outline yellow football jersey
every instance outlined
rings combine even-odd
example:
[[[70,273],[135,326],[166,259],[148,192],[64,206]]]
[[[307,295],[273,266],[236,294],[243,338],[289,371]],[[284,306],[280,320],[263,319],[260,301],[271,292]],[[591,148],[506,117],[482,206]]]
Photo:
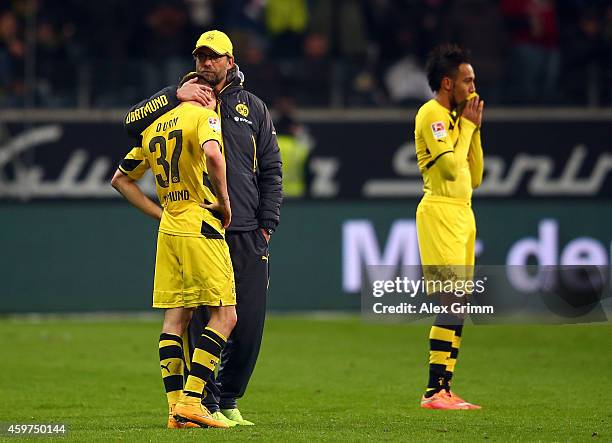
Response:
[[[480,135],[474,133],[476,125],[470,121],[457,115],[454,111],[451,112],[434,99],[424,104],[418,111],[415,122],[415,139],[417,162],[423,178],[425,196],[437,196],[454,198],[468,201],[471,199],[473,186],[478,184],[472,179],[468,158],[471,143],[477,144],[480,150]],[[440,157],[453,152],[457,163],[457,175],[454,181],[447,180],[442,175],[439,167],[436,163]]]
[[[222,149],[222,139],[220,119],[214,111],[188,103],[183,103],[156,120],[142,132],[142,146],[135,147],[129,152],[118,168],[134,180],[139,180],[150,167],[155,179],[158,199],[164,210],[158,231],[175,235],[200,237],[211,226],[222,235],[224,231],[221,222],[209,211],[198,205],[204,202],[215,202],[216,198],[207,174],[205,153],[202,147],[206,141],[215,140]]]

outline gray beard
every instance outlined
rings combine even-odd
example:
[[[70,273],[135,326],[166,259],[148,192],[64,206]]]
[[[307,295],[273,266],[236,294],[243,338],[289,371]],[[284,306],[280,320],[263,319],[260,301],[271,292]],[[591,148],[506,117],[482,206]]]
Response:
[[[217,77],[213,78],[215,79],[209,80],[209,82],[210,86],[214,88],[215,87],[220,83],[221,83],[222,79]]]
[[[216,77],[212,78],[212,79],[204,73],[201,73],[201,74],[206,80],[212,88],[216,87],[223,79],[224,78]]]

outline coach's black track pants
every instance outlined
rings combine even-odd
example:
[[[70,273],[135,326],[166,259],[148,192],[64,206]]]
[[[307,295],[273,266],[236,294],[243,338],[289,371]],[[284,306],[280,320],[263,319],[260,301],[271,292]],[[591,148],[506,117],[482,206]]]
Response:
[[[213,412],[219,409],[230,409],[236,407],[236,401],[243,396],[255,366],[261,345],[266,311],[266,298],[268,282],[268,245],[260,229],[243,232],[235,231],[226,231],[226,240],[228,244],[233,266],[236,286],[237,304],[237,323],[222,353],[217,378],[207,382],[204,404]],[[189,347],[191,353],[208,320],[208,311],[203,306],[196,310],[189,326]]]

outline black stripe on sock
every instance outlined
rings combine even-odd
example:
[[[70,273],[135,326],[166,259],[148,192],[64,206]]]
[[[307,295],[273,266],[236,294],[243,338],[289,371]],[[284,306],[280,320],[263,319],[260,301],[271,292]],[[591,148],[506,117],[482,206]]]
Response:
[[[191,375],[201,379],[206,382],[207,380],[208,382],[209,375],[212,371],[212,370],[203,365],[196,362],[192,362],[192,364],[190,374]]]
[[[203,334],[202,334],[201,338],[198,344],[198,348],[218,357],[220,356],[222,348],[219,344],[209,337]]]
[[[166,393],[183,389],[183,375],[170,375],[172,376],[167,376],[163,378]]]
[[[181,337],[171,334],[165,333],[161,333],[160,337],[160,341],[163,340],[170,340],[174,341],[178,343],[182,346],[183,342]]]
[[[430,350],[433,351],[440,351],[451,352],[452,354],[452,343],[448,341],[441,340],[435,339],[430,339]]]
[[[440,382],[442,378],[442,384],[444,383],[443,381],[446,377],[446,365],[442,364],[429,364],[429,374],[428,389],[433,389],[440,390],[442,386]]]
[[[439,377],[443,377],[445,375],[446,371],[446,365],[444,364],[430,364],[429,366],[429,370],[430,374],[434,374]]]
[[[458,324],[455,330],[455,336],[460,337],[462,336],[463,324],[459,325]]]
[[[183,352],[181,347],[177,345],[173,345],[171,346],[166,346],[159,348],[160,361],[170,358],[176,358],[183,359]]]
[[[205,328],[203,334],[201,335],[204,335],[210,338],[219,344],[222,348],[226,345],[226,341],[220,336],[216,333],[210,329]]]
[[[453,331],[453,334],[458,337],[461,337],[462,329],[463,329],[463,325],[458,325],[448,324],[442,325],[444,324],[437,324],[435,322],[433,326],[448,330]]]
[[[456,359],[458,355],[459,349],[457,348],[452,347],[451,349],[450,356],[451,359]]]

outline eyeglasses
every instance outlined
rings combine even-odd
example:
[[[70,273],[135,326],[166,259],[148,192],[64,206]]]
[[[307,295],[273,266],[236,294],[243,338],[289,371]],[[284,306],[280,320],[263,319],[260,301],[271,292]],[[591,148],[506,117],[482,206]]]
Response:
[[[225,55],[221,55],[216,53],[209,53],[199,52],[193,55],[195,60],[196,58],[199,62],[203,63],[207,61],[205,60],[211,60],[213,63],[218,61],[223,57],[225,57]]]

